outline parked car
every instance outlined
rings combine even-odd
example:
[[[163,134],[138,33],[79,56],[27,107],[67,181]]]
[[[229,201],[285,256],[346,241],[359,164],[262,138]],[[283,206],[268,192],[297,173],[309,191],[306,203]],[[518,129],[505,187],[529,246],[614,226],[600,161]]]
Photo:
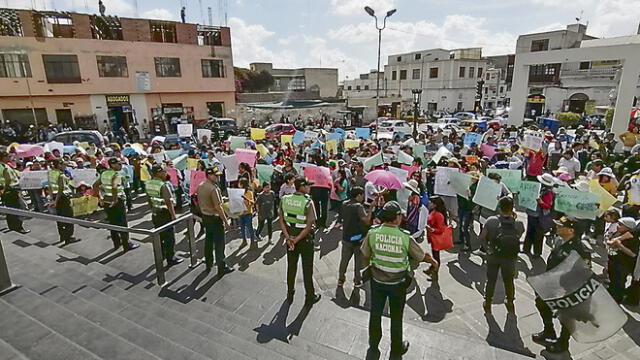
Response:
[[[430,126],[433,130],[437,130],[441,128],[443,135],[449,136],[453,130],[459,135],[463,135],[466,131],[462,128],[456,124],[450,123],[431,123],[429,124],[423,124],[418,128],[422,132],[426,132]]]
[[[203,126],[203,128],[211,130],[213,137],[218,136],[218,138],[225,138],[234,135],[238,135],[239,131],[238,127],[235,120],[230,118],[221,118],[209,117],[209,120]]]
[[[475,114],[471,112],[458,112],[453,115],[453,117],[455,117],[461,120],[470,119],[475,118]]]
[[[388,132],[396,134],[397,133],[401,133],[405,135],[410,135],[413,130],[412,126],[404,120],[389,120],[380,122],[378,132]]]
[[[444,117],[438,119],[437,122],[438,123],[446,124],[447,123],[459,124],[460,123],[460,119],[455,117]]]
[[[291,135],[295,134],[296,130],[295,126],[293,124],[281,123],[276,123],[278,124],[273,124],[269,126],[265,129],[266,133],[266,138],[273,140],[273,139],[278,140],[280,139],[281,135]]]
[[[72,145],[76,141],[81,143],[83,142],[92,143],[96,145],[97,147],[101,147],[105,145],[104,139],[101,133],[97,131],[93,130],[88,130],[86,131],[80,130],[76,131],[61,132],[55,135],[51,140],[62,143],[66,145]]]

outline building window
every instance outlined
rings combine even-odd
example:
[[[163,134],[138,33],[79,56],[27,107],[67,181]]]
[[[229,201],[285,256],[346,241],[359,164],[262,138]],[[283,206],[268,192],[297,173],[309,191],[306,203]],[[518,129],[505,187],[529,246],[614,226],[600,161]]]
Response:
[[[35,37],[62,38],[75,38],[75,32],[73,22],[70,16],[61,13],[51,12],[33,12],[32,17],[35,29]]]
[[[478,68],[477,76],[478,78],[482,78],[483,72],[483,68],[481,67]]]
[[[549,39],[543,39],[541,40],[533,40],[531,43],[531,52],[542,51],[547,51],[548,49],[549,43]]]
[[[122,56],[97,56],[97,63],[99,75],[101,77],[128,77],[128,71],[126,57]]]
[[[589,70],[591,67],[591,62],[587,61],[588,62],[580,62],[579,69],[582,70]]]
[[[488,90],[489,90],[486,86],[484,89],[485,96],[486,95],[488,94]]]
[[[347,90],[352,90],[352,86],[350,84],[347,88]]]
[[[361,90],[361,86],[359,85],[357,85],[356,88],[357,91],[360,91]]]
[[[222,41],[220,28],[209,26],[198,25],[197,32],[198,41],[198,45],[205,46],[218,46],[222,45]]]
[[[402,61],[402,57],[401,56],[397,56],[396,60],[398,61],[396,62],[401,62]]]
[[[306,83],[305,78],[301,77],[303,78],[294,78],[289,81],[287,85],[287,90],[296,91],[304,91],[306,88]]]
[[[79,68],[78,59],[76,55],[42,55],[45,70],[48,83],[81,83],[80,69]]]
[[[180,58],[176,58],[154,57],[156,72],[156,76],[161,77],[181,77]]]
[[[18,78],[31,77],[31,71],[28,56],[27,54],[0,54],[0,78]]]
[[[401,70],[400,73],[400,80],[406,80],[407,78],[407,70]]]
[[[91,15],[90,18],[90,26],[92,34],[92,38],[96,39],[107,40],[123,40],[122,26],[118,17],[111,16],[107,16]]]
[[[464,67],[459,67],[459,76],[460,78],[464,78],[465,76],[466,68]]]
[[[151,34],[151,39],[153,42],[172,43],[177,43],[176,32],[175,23],[171,22],[163,21],[149,21],[150,28]]]
[[[475,68],[473,67],[469,67],[469,78],[473,78],[472,79],[475,77]]]
[[[367,85],[365,85],[364,88],[364,90],[369,90],[369,86]]]
[[[429,77],[430,78],[438,78],[438,69],[437,67],[435,68],[430,68]]]
[[[545,66],[544,74],[552,76],[556,74],[556,68],[552,66]]]
[[[500,86],[499,91],[500,93],[504,93],[504,87],[502,86]]]
[[[20,18],[16,10],[10,9],[0,9],[0,36],[23,36],[23,32],[22,25]]]
[[[393,70],[395,71],[392,71],[392,80],[396,80],[397,78],[397,71]]]
[[[415,60],[419,60],[421,59],[421,55],[422,54],[418,53],[416,54],[415,55]]]
[[[202,76],[205,78],[220,78],[224,77],[224,70],[223,61],[221,60],[201,59],[202,69]]]
[[[420,75],[421,69],[413,69],[412,72],[412,79],[420,79],[421,75],[421,73]]]
[[[224,102],[207,102],[206,104],[209,115],[215,117],[223,117],[225,116],[224,107]]]

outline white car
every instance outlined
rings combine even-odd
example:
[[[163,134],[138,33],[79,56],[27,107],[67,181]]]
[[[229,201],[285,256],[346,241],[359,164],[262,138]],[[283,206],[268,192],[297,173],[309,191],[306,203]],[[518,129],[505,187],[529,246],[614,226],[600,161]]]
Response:
[[[420,129],[423,133],[427,130],[427,126],[430,126],[432,128],[436,131],[439,129],[442,129],[442,133],[447,136],[451,134],[452,130],[456,130],[455,131],[458,135],[459,136],[465,133],[466,131],[457,125],[452,123],[441,123],[433,124],[435,123],[430,123],[428,124],[424,124],[425,126]]]
[[[387,120],[387,121],[380,122],[378,132],[387,132],[395,134],[400,133],[404,135],[410,135],[413,130],[412,126],[403,120]]]

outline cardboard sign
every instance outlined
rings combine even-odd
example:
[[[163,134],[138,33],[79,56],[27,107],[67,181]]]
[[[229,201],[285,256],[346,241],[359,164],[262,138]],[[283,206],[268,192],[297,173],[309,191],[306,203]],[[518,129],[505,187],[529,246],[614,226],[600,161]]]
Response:
[[[477,189],[475,194],[473,198],[473,202],[490,210],[495,211],[498,205],[498,201],[502,192],[502,185],[501,185],[490,179],[486,176],[482,176],[479,181]]]
[[[532,211],[537,211],[538,202],[537,201],[540,196],[541,186],[540,182],[530,181],[521,181],[520,186],[518,197],[518,205]]]
[[[266,157],[268,153],[268,149],[262,144],[258,144],[256,145],[256,149],[260,154],[262,158],[264,158]]]
[[[255,167],[258,151],[254,150],[246,149],[237,149],[236,148],[235,153],[237,155],[237,159],[239,163],[247,163],[251,168]]]
[[[193,133],[193,124],[177,124],[177,128],[178,136],[181,137],[191,137]]]
[[[392,140],[394,137],[394,133],[390,132],[379,131],[376,135],[377,139],[387,139]]]
[[[481,147],[481,150],[482,154],[490,159],[495,155],[497,148],[493,146],[487,144],[483,144]]]
[[[192,170],[190,173],[190,183],[189,187],[190,189],[189,194],[192,195],[196,194],[197,192],[198,187],[206,180],[206,175],[205,171],[199,170]]]
[[[617,202],[617,198],[612,195],[600,185],[598,179],[591,179],[590,182],[590,189],[592,193],[598,195],[600,204],[599,211],[599,215],[601,215],[608,210]]]
[[[326,143],[326,147],[328,152],[332,154],[336,154],[338,149],[337,142],[336,140],[328,140]]]
[[[63,154],[64,148],[64,144],[60,142],[53,141],[46,144],[45,145],[45,150],[51,152],[52,154],[54,150],[58,150],[60,154]]]
[[[179,171],[175,168],[170,168],[166,170],[169,177],[169,179],[172,185],[176,187],[179,185],[178,172]]]
[[[359,148],[360,144],[360,140],[346,139],[344,145],[345,149]]]
[[[179,170],[183,170],[187,169],[187,165],[188,155],[184,154],[172,160],[173,167]]]
[[[332,188],[332,180],[329,169],[325,167],[321,167],[313,165],[304,167],[304,176],[310,181],[314,182],[314,187]]]
[[[524,135],[522,145],[525,148],[530,149],[535,151],[539,151],[541,149],[544,138],[543,133],[534,131],[528,130],[524,132]]]
[[[192,170],[193,170],[197,169],[198,165],[198,163],[199,159],[189,158],[187,160],[187,169]]]
[[[212,131],[208,129],[197,129],[197,138],[199,142],[203,140],[204,136],[205,137],[210,141],[211,139]]]
[[[93,185],[98,178],[98,175],[96,169],[71,169],[72,185],[74,187],[79,187],[81,183],[85,183],[89,187],[93,186]],[[123,171],[125,168],[123,165]]]
[[[459,169],[455,168],[437,167],[436,175],[435,178],[434,193],[439,195],[446,196],[456,196],[456,192],[451,185],[451,177],[453,172],[459,172]]]
[[[257,164],[256,167],[258,174],[258,178],[261,185],[266,182],[271,184],[271,178],[274,171],[274,167],[270,165],[261,164]]]
[[[463,158],[465,158],[465,162],[468,164],[475,164],[479,163],[479,157],[474,155],[467,155]]]
[[[304,138],[310,140],[318,140],[319,136],[319,133],[315,131],[308,130],[304,132]],[[295,136],[294,137],[295,139]]]
[[[219,157],[220,161],[224,166],[225,170],[226,182],[237,181],[239,173],[239,162],[236,154],[228,156],[222,155]]]
[[[158,152],[160,153],[155,153],[151,154],[156,164],[163,164],[164,160],[166,159],[165,154],[164,152]]]
[[[339,141],[342,139],[342,134],[338,133],[329,133],[326,137],[327,142],[332,140]]]
[[[440,147],[440,148],[431,159],[434,163],[438,164],[443,157],[448,158],[453,157],[453,154],[445,147]]]
[[[450,186],[453,191],[458,195],[466,199],[469,199],[470,186],[471,186],[473,179],[470,175],[458,172],[451,172],[450,175]]]
[[[229,197],[229,209],[231,213],[236,214],[241,214],[247,210],[245,202],[243,197],[245,192],[245,189],[228,188],[227,190]]]
[[[231,150],[235,150],[239,148],[245,148],[245,144],[247,140],[245,137],[234,136],[230,136],[229,139],[230,144],[230,148]]]
[[[266,138],[266,130],[264,129],[255,128],[251,128],[250,132],[251,134],[251,139],[254,140],[261,140]]]
[[[287,144],[291,146],[293,146],[293,135],[281,135],[281,144],[283,145]]]
[[[180,149],[178,150],[166,150],[165,153],[167,157],[171,160],[173,160],[182,155],[183,151],[184,150]]]
[[[397,176],[400,181],[404,183],[405,182],[407,181],[409,174],[410,173],[406,170],[390,166],[389,168],[388,166],[388,171],[393,173],[396,177]]]
[[[363,166],[365,171],[369,171],[371,168],[382,165],[384,162],[383,157],[381,153],[378,153],[368,158],[363,162]]]
[[[42,189],[48,185],[48,170],[43,170],[41,171],[25,171],[18,173],[19,177],[19,185],[22,190]]]
[[[501,180],[507,187],[511,192],[516,193],[520,190],[520,184],[522,180],[522,170],[496,169],[487,169],[486,172],[488,176],[491,173],[495,173],[501,176]]]
[[[98,202],[99,202],[98,198],[90,195],[86,195],[84,196],[70,199],[72,211],[74,217],[78,217],[88,215],[98,210],[99,206]]]
[[[426,165],[427,157],[425,156],[426,146],[426,145],[419,144],[415,144],[411,146],[413,151],[414,157],[422,158],[422,162],[425,166]]]
[[[293,136],[292,140],[295,145],[299,145],[304,142],[305,138],[305,133],[301,131],[296,131],[294,135]]]

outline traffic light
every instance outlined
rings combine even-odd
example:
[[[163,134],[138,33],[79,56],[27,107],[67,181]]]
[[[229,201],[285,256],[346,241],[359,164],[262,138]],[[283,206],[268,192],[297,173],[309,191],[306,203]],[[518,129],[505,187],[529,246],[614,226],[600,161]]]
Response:
[[[481,99],[482,97],[482,92],[484,83],[486,83],[482,79],[477,82],[476,93],[476,99]]]

